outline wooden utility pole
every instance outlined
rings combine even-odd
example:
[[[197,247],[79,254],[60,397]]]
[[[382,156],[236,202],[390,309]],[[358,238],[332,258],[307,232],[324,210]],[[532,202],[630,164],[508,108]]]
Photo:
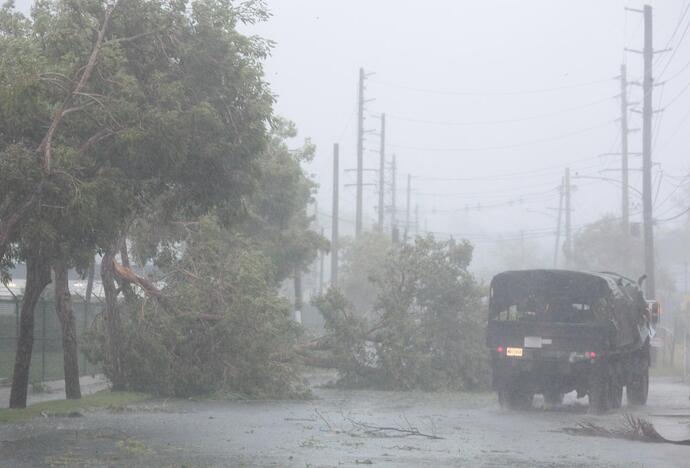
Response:
[[[384,214],[385,204],[384,199],[385,187],[385,147],[386,125],[386,116],[384,112],[381,116],[380,141],[380,152],[379,175],[379,192],[378,215],[378,226],[379,232],[383,232],[384,222]]]
[[[410,225],[410,210],[411,188],[411,176],[409,173],[407,177],[406,201],[406,214],[404,232],[403,242],[407,244],[408,237],[408,233]]]
[[[364,69],[360,67],[359,71],[358,94],[358,116],[357,139],[357,156],[356,179],[356,226],[355,231],[356,237],[360,236],[362,229],[362,222],[363,216],[362,212],[363,206],[363,149],[364,127],[364,86],[365,76]]]
[[[653,80],[652,71],[654,50],[653,52],[652,8],[650,5],[644,5],[643,13],[644,17],[644,47],[643,51],[644,63],[643,91],[643,208],[645,271],[647,278],[645,284],[645,296],[650,299],[655,298],[655,263],[654,252],[652,190],[652,120],[653,110],[652,105]]]
[[[621,198],[622,208],[621,212],[623,232],[625,236],[629,236],[630,232],[629,217],[629,196],[628,141],[628,109],[627,90],[628,86],[627,79],[627,72],[626,65],[622,64],[620,69],[621,117],[621,148],[622,194]]]
[[[392,155],[391,176],[391,219],[392,231],[391,233],[393,242],[398,242],[399,238],[399,231],[397,223],[397,173],[396,156],[395,154]]]
[[[572,248],[571,215],[571,192],[570,173],[570,169],[566,167],[564,180],[565,190],[565,243],[566,265],[569,269],[572,264],[572,257],[573,253]]]
[[[337,287],[338,281],[338,234],[339,212],[339,146],[336,142],[333,147],[333,181],[332,204],[332,222],[331,245],[331,276],[330,281],[331,287]]]
[[[319,250],[319,280],[318,287],[319,295],[322,295],[324,291],[324,259],[325,255],[323,250]],[[325,229],[321,228],[321,236],[324,237],[324,230]]]
[[[294,292],[295,296],[294,301],[294,320],[298,323],[302,322],[301,312],[303,307],[302,280],[302,273],[300,269],[296,267],[294,274]]]
[[[419,235],[419,205],[415,205],[415,223],[414,221],[415,229],[415,236]]]
[[[562,214],[563,210],[564,192],[564,178],[562,178],[561,183],[559,190],[559,204],[557,220],[557,225],[555,245],[554,252],[553,264],[553,268],[558,268],[558,257],[560,249],[561,227]]]

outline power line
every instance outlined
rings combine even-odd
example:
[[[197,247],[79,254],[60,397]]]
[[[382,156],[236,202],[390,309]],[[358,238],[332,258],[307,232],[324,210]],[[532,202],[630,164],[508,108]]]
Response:
[[[557,172],[560,173],[565,165],[572,165],[583,162],[599,159],[604,155],[600,155],[592,157],[583,158],[566,162],[562,164],[550,166],[546,166],[541,168],[527,171],[516,172],[470,177],[447,177],[425,176],[415,176],[416,179],[432,181],[450,181],[448,182],[466,181],[507,180],[505,179],[521,178],[532,175],[546,175]],[[590,165],[580,168],[580,170],[591,169],[600,166],[596,165]]]
[[[514,95],[539,94],[590,86],[607,82],[609,82],[609,78],[604,79],[562,86],[558,87],[526,90],[494,91],[480,91],[476,90],[470,91],[453,91],[432,89],[403,85],[374,79],[370,80],[371,83],[389,87],[397,88],[421,93],[454,96],[501,96]]]
[[[690,67],[690,61],[689,61],[674,74],[672,76],[665,78],[665,82],[671,81],[672,80],[678,76],[689,67]]]
[[[690,212],[690,207],[688,207],[688,208],[677,214],[671,217],[663,219],[660,219],[654,220],[658,223],[673,221],[673,220],[677,219]]]
[[[612,100],[611,96],[591,102],[566,108],[556,111],[528,116],[508,119],[477,121],[453,121],[435,120],[421,119],[395,114],[385,114],[395,120],[429,125],[446,126],[471,126],[496,125],[522,122],[560,115],[570,112],[594,106]]]
[[[690,28],[690,22],[689,20],[678,42],[672,52],[667,62],[659,74],[661,78],[669,66],[672,62],[675,56]],[[665,49],[669,48],[670,44],[678,30],[685,16],[690,8],[690,2],[686,8],[678,22],[675,29],[666,45]]]
[[[614,122],[616,120],[609,120],[599,124],[575,131],[548,138],[533,140],[515,144],[480,147],[452,148],[439,148],[419,147],[403,145],[389,145],[395,148],[413,151],[428,152],[473,152],[499,150],[512,149],[524,147],[542,143],[564,139],[573,136],[589,132]]]
[[[666,103],[665,107],[667,108],[677,101],[690,87],[690,82],[688,82],[685,87],[670,100]]]

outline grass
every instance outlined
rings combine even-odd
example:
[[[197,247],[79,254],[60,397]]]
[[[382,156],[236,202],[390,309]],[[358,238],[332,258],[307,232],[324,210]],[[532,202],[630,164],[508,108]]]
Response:
[[[63,400],[43,402],[31,405],[24,409],[0,409],[0,424],[5,423],[13,423],[31,419],[44,415],[62,415],[66,416],[72,413],[89,410],[108,408],[120,408],[135,403],[144,401],[151,398],[149,394],[130,392],[115,392],[108,390],[105,390],[86,396],[79,400]]]

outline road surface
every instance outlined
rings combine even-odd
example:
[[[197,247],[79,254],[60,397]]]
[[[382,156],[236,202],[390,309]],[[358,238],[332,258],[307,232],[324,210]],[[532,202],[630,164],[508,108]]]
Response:
[[[581,403],[569,394],[563,406],[547,409],[542,407],[539,397],[535,398],[535,409],[523,413],[499,409],[493,394],[440,394],[316,389],[314,401],[277,401],[153,401],[117,412],[105,410],[86,413],[80,417],[49,417],[0,427],[0,465],[13,467],[54,466],[121,466],[204,467],[211,466],[342,467],[368,465],[385,467],[453,466],[506,467],[671,467],[690,466],[690,447],[572,434],[562,431],[586,420],[608,428],[618,425],[627,411],[650,419],[667,438],[690,438],[690,388],[676,379],[658,378],[652,381],[649,405],[641,410],[626,408],[600,416],[587,415],[586,397]],[[374,428],[384,426],[402,430],[413,428],[426,435],[408,435],[397,430],[379,431]]]

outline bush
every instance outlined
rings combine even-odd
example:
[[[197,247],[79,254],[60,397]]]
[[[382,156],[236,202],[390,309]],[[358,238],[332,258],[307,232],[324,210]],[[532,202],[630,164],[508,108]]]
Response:
[[[353,312],[352,307],[339,291],[331,290],[314,302],[325,318],[343,385],[364,386],[393,389],[456,390],[471,390],[484,388],[489,382],[488,356],[484,344],[485,317],[481,289],[467,269],[471,260],[472,248],[469,243],[437,242],[431,237],[416,239],[414,245],[406,245],[389,253],[382,274],[372,280],[377,295],[373,312],[367,317]]]

